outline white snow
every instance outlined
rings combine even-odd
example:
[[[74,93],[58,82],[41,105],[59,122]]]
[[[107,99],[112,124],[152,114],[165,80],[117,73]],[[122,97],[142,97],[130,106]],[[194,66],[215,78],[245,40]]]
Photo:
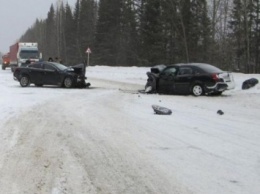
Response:
[[[253,77],[260,80],[260,74],[250,74],[234,73],[236,88],[214,97],[206,96],[201,97],[172,95],[142,94],[136,91],[145,88],[147,67],[119,67],[93,66],[87,68],[86,76],[91,84],[91,89],[66,89],[46,86],[41,88],[33,86],[22,88],[17,81],[14,81],[10,69],[0,71],[0,105],[1,109],[0,132],[0,193],[6,194],[29,193],[48,193],[55,194],[68,193],[105,194],[109,193],[116,194],[220,194],[260,194],[260,84],[248,90],[241,90],[242,81]],[[163,106],[172,109],[172,115],[157,115],[153,113],[152,104]],[[217,114],[217,110],[222,110],[224,115]]]

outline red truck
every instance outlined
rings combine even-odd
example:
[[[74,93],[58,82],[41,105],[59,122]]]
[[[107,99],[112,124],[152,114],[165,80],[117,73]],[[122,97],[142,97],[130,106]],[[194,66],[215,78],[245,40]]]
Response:
[[[5,70],[7,66],[8,68],[10,65],[10,58],[9,54],[11,53],[8,53],[2,56],[2,70]]]

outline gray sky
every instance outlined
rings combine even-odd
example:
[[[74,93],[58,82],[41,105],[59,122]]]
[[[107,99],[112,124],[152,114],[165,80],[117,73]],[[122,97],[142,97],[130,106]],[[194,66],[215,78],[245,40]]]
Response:
[[[43,19],[47,19],[47,14],[52,3],[56,7],[58,0],[0,0],[0,52],[5,53],[9,51],[9,46],[15,43],[20,37],[20,36],[24,34],[26,30],[34,24],[36,18]],[[74,7],[76,0],[63,0],[63,2],[67,2]]]

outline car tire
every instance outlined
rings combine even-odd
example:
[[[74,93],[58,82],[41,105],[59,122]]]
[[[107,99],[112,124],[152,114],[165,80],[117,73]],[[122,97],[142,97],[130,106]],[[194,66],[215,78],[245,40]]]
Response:
[[[5,70],[5,66],[3,64],[2,66],[2,70]]]
[[[193,95],[196,96],[200,96],[204,94],[203,88],[202,85],[198,84],[195,84],[193,85],[191,90]]]
[[[73,79],[70,77],[66,77],[64,80],[63,84],[65,88],[72,88],[73,86]]]
[[[30,85],[30,80],[28,76],[26,75],[22,75],[21,79],[20,80],[20,84],[22,87],[26,87]]]

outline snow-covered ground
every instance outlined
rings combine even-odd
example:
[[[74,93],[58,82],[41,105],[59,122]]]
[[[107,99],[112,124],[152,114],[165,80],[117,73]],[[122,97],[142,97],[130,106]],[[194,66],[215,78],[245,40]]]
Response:
[[[141,94],[136,91],[144,88],[148,68],[95,66],[87,68],[86,75],[93,86],[89,89],[66,89],[54,87],[46,87],[38,88],[33,86],[26,88],[20,87],[19,83],[13,80],[10,68],[5,71],[0,70],[0,105],[1,109],[0,132],[0,194],[44,193],[59,194],[147,194],[260,194],[260,84],[248,90],[241,90],[242,81],[254,77],[260,80],[260,75],[234,74],[236,85],[235,90],[224,92],[222,96],[215,97],[201,96],[203,97]],[[153,103],[172,109],[172,115],[154,115],[152,108]],[[221,109],[225,115],[216,114]]]

